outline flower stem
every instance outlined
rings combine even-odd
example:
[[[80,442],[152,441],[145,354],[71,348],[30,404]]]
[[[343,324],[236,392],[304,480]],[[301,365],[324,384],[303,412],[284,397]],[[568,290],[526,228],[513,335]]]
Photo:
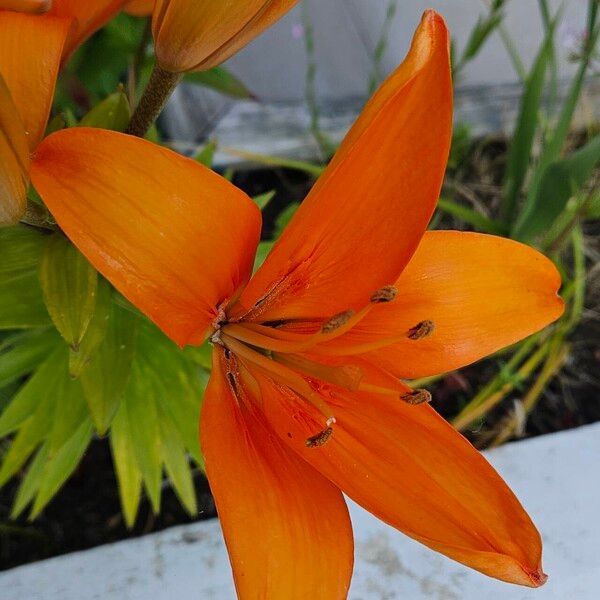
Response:
[[[183,76],[181,73],[175,73],[162,69],[159,65],[155,64],[147,87],[132,117],[127,133],[140,137],[143,137],[159,115],[171,95]]]

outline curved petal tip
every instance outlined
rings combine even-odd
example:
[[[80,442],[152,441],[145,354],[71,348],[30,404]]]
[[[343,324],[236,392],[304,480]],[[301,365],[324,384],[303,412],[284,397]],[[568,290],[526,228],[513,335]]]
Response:
[[[544,573],[541,566],[534,571],[532,571],[525,569],[524,570],[529,579],[531,583],[530,586],[535,588],[543,586],[548,580],[548,575]]]

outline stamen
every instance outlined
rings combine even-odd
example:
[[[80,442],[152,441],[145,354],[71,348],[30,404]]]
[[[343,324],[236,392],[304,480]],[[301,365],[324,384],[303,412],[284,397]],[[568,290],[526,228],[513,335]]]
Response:
[[[327,424],[335,422],[335,418],[332,413],[329,407],[319,394],[312,389],[306,380],[289,368],[267,357],[252,349],[230,336],[224,333],[221,339],[232,352],[232,353],[252,363],[258,368],[264,372],[272,379],[291,389],[311,404],[325,416]]]
[[[370,301],[373,303],[385,303],[393,301],[396,298],[398,291],[394,286],[389,285],[379,289],[372,294]]]
[[[333,427],[327,427],[326,429],[317,434],[306,439],[305,443],[308,448],[314,448],[322,446],[330,439],[333,434]]]
[[[411,405],[418,405],[428,403],[432,400],[432,396],[430,392],[424,389],[417,389],[413,391],[402,395],[401,394],[400,399],[404,402]]]
[[[335,331],[343,326],[348,323],[355,314],[353,310],[349,310],[337,314],[332,317],[321,326],[321,332],[326,334],[331,333]]]
[[[294,354],[289,354],[273,353],[273,359],[305,375],[327,382],[337,385],[351,391],[358,389],[363,373],[359,366],[349,365],[331,366],[309,360],[301,356]]]
[[[425,320],[420,322],[412,328],[408,330],[407,335],[408,338],[415,341],[420,340],[432,334],[435,328],[434,322],[430,320]]]

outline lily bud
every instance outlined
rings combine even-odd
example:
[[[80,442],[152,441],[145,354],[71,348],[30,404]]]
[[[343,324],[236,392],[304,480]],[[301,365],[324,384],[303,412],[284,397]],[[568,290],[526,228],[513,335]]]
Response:
[[[0,0],[0,9],[8,10],[27,13],[39,14],[47,12],[51,8],[52,2],[51,0]]]
[[[173,72],[203,71],[218,65],[234,54],[273,24],[294,6],[298,0],[221,0],[217,2],[210,0],[156,0],[152,26],[158,64],[162,69]]]
[[[128,14],[142,17],[151,15],[155,4],[154,0],[131,0],[125,4],[124,11]]]

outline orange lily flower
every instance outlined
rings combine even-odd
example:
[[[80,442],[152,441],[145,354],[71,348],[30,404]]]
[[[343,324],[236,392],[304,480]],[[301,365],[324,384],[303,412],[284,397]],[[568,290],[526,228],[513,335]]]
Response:
[[[63,48],[70,21],[50,16],[40,17],[0,10],[0,226],[18,222],[25,210],[29,172],[30,154],[42,139],[50,111]],[[24,40],[28,41],[25,49]]]
[[[29,13],[42,13],[46,12],[50,9],[52,0],[0,0],[0,10],[8,10]]]
[[[87,257],[131,301],[180,345],[201,343],[208,334],[213,344],[213,370],[202,408],[201,437],[208,477],[221,521],[240,598],[345,598],[354,561],[352,531],[342,492],[386,522],[440,553],[493,577],[531,587],[543,584],[540,535],[515,496],[484,458],[427,404],[428,392],[410,389],[399,377],[437,373],[462,366],[539,330],[560,316],[564,305],[556,293],[561,280],[551,261],[532,249],[511,240],[473,233],[425,231],[440,191],[451,139],[452,103],[448,32],[440,15],[427,11],[406,60],[373,97],[261,268],[251,277],[253,257],[260,234],[260,211],[245,194],[200,164],[138,138],[100,130],[70,129],[52,135],[40,145],[32,166],[32,180],[64,231]]]
[[[73,52],[79,46],[96,31],[106,24],[109,20],[121,11],[126,0],[53,0],[49,15],[72,19],[72,26],[64,50],[64,62]]]
[[[176,73],[209,69],[218,65],[230,57],[272,25],[295,5],[298,0],[229,0],[216,3],[210,0],[156,0],[152,25],[157,61],[162,69]]]
[[[154,0],[130,0],[125,6],[124,10],[129,14],[136,16],[148,16],[152,14],[154,6]]]

